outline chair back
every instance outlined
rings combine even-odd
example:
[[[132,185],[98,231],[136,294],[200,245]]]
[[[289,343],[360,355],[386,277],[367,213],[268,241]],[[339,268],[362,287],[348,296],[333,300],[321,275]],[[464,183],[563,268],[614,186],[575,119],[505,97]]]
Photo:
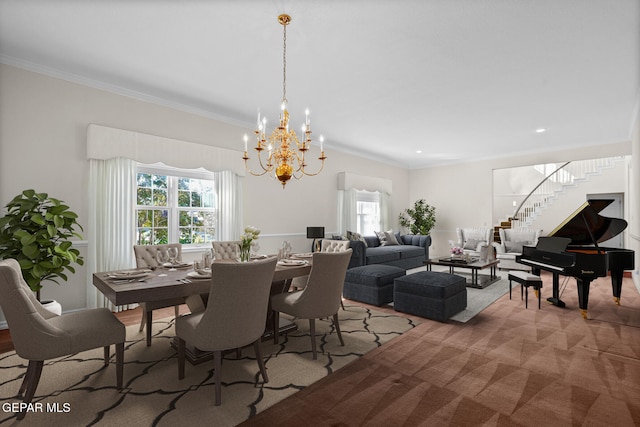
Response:
[[[323,239],[321,243],[321,252],[340,252],[348,250],[350,247],[350,241],[346,240],[337,240]]]
[[[13,259],[0,260],[0,306],[9,327],[14,348],[20,357],[30,360],[46,360],[49,355],[46,350],[42,348],[44,344],[64,333],[52,325],[46,320],[57,315],[45,309],[37,299],[23,278],[19,263]]]
[[[506,252],[522,253],[522,246],[536,246],[542,230],[537,230],[526,228],[518,228],[506,229],[500,228],[499,231],[501,242],[500,242]]]
[[[301,291],[302,293],[295,303],[297,311],[305,314],[304,318],[320,318],[334,315],[338,310],[340,306],[345,277],[350,258],[353,250],[349,249],[348,250],[339,252],[317,252],[313,254],[312,263],[312,268],[305,288]]]
[[[457,228],[456,230],[458,241],[457,243],[461,248],[474,251],[479,250],[483,246],[491,244],[492,240],[491,236],[493,232],[493,228]]]
[[[193,344],[199,349],[213,351],[238,348],[256,341],[265,331],[270,292],[277,261],[275,257],[249,262],[213,262],[212,267],[212,282],[207,306],[200,322],[195,330],[196,340]]]
[[[176,247],[178,250],[178,261],[182,261],[182,245],[179,243],[169,243],[171,244],[149,245],[134,245],[134,251],[137,268],[145,268],[158,266],[157,254],[160,250],[166,252],[169,247]]]
[[[233,260],[237,259],[238,244],[239,246],[240,242],[238,241],[213,241],[212,243],[214,254],[215,260],[227,259],[231,259]]]

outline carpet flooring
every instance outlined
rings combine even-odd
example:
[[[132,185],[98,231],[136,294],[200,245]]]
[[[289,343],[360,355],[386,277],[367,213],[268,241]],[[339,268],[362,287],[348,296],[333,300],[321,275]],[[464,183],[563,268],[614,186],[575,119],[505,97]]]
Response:
[[[612,302],[610,279],[601,277],[592,284],[589,306],[589,320],[583,320],[578,310],[575,280],[571,279],[561,296],[568,306],[563,309],[545,303],[539,311],[534,303],[526,310],[517,286],[511,300],[505,295],[466,323],[450,321],[443,323],[428,320],[394,340],[244,422],[243,427],[267,426],[318,426],[640,426],[640,295],[630,279],[624,278],[621,307]],[[543,298],[550,295],[551,277],[544,276]]]
[[[236,425],[350,363],[372,350],[414,328],[419,323],[409,318],[353,305],[346,305],[346,310],[338,312],[345,346],[341,346],[330,320],[316,321],[318,360],[312,360],[308,321],[296,321],[300,330],[290,333],[276,345],[271,341],[264,341],[262,347],[270,382],[262,383],[252,347],[243,350],[239,360],[234,351],[224,358],[222,368],[222,406],[214,406],[213,362],[207,362],[194,366],[187,363],[185,380],[178,381],[176,352],[170,344],[174,335],[173,318],[154,320],[152,347],[146,347],[143,333],[138,332],[138,325],[128,327],[124,371],[125,389],[119,392],[115,387],[115,363],[104,369],[102,361],[102,348],[44,362],[43,373],[33,402],[42,404],[42,411],[28,413],[21,423],[6,405],[20,401],[16,396],[26,368],[26,361],[11,352],[0,355],[0,405],[0,425],[13,423],[25,426],[73,426],[88,425],[111,426],[129,425],[140,426],[194,426],[203,424],[221,426]]]

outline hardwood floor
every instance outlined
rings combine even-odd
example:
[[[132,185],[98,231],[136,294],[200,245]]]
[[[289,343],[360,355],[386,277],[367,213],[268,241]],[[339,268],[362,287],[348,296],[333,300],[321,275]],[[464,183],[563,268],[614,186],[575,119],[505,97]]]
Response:
[[[128,310],[121,312],[115,314],[118,319],[126,326],[137,324],[140,322],[142,315],[142,309],[138,306],[136,309]],[[10,351],[14,349],[10,333],[8,329],[0,330],[0,354]],[[153,311],[154,318],[161,319],[159,318],[169,317],[174,315],[174,310],[173,306],[168,308],[158,309]],[[188,307],[184,305],[180,307],[180,314],[188,313]]]

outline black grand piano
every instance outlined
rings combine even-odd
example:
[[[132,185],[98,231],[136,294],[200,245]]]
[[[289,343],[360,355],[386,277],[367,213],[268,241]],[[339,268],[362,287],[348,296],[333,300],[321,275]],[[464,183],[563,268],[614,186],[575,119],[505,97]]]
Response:
[[[546,237],[541,237],[535,247],[524,246],[521,256],[516,257],[517,262],[532,267],[534,273],[539,274],[540,270],[550,271],[553,276],[553,297],[546,299],[551,303],[563,308],[565,304],[559,297],[559,275],[576,277],[577,282],[579,305],[582,315],[586,320],[590,283],[596,278],[611,275],[614,301],[619,305],[624,270],[634,270],[634,254],[632,250],[601,247],[597,244],[610,239],[626,229],[627,223],[624,219],[604,217],[598,213],[614,201],[610,199],[593,199],[586,202]]]

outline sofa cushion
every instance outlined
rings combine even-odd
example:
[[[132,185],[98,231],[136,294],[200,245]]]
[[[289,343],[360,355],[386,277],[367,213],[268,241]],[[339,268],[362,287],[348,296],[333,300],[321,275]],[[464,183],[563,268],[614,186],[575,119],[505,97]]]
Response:
[[[400,251],[390,250],[394,248],[394,246],[388,247],[378,246],[380,247],[368,247],[366,250],[366,264],[379,264],[397,260],[401,259],[400,258]]]
[[[523,246],[528,245],[530,245],[530,242],[516,241],[506,241],[505,244],[505,248],[507,252],[518,253],[522,253],[523,249]]]

